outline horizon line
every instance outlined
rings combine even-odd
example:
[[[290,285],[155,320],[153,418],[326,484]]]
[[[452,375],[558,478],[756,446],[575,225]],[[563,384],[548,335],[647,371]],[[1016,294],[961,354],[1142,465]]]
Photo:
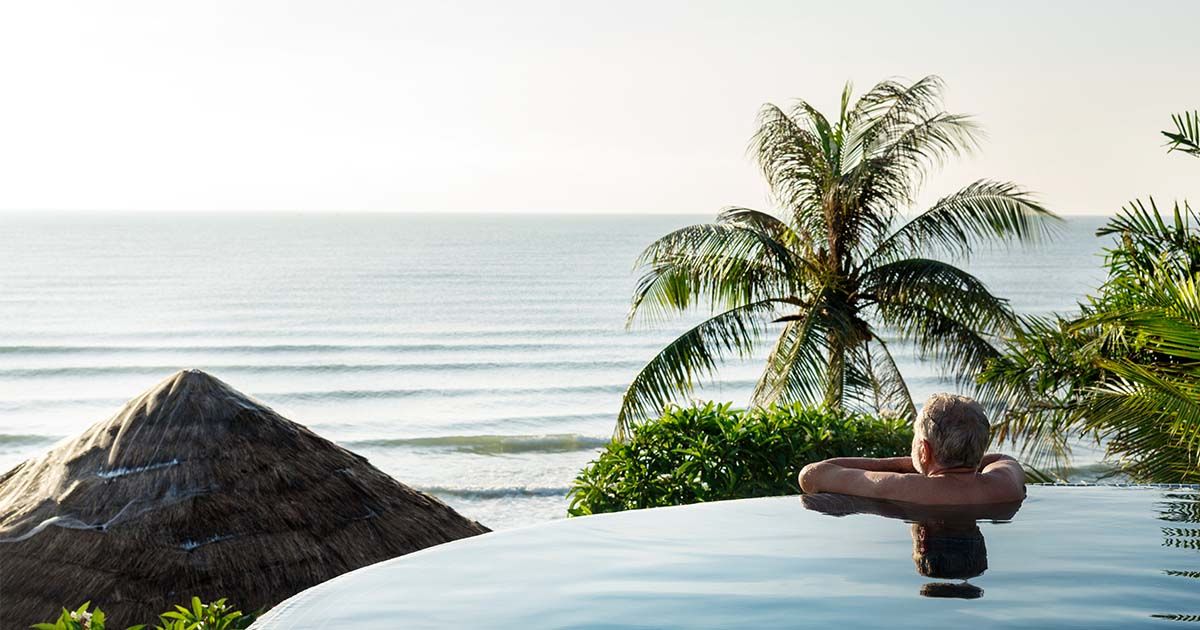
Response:
[[[590,216],[705,216],[711,213],[715,216],[728,205],[709,211],[674,211],[627,209],[603,210],[552,210],[540,209],[518,210],[507,209],[495,210],[461,209],[452,210],[380,209],[351,209],[305,208],[297,209],[275,208],[239,209],[156,209],[134,208],[119,209],[105,208],[37,208],[30,209],[0,208],[0,216],[11,214],[196,214],[377,214],[430,215],[450,215],[559,216],[563,215]],[[1064,211],[1054,213],[1063,216],[1088,217],[1112,217],[1117,212],[1077,211]],[[903,216],[914,216],[919,213],[906,214]],[[763,210],[772,214],[776,210]]]

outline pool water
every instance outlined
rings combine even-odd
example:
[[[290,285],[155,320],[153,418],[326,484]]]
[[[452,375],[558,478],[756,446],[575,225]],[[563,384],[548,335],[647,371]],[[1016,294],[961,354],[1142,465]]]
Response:
[[[766,498],[637,511],[552,522],[454,542],[348,573],[287,600],[258,622],[254,628],[606,628],[957,627],[1088,628],[1173,627],[1182,622],[1200,622],[1200,492],[1192,488],[1032,486],[1023,504],[959,512],[825,495]]]

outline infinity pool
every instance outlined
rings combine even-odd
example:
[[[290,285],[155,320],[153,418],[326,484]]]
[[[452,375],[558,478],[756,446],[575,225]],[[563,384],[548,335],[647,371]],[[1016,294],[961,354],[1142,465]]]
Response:
[[[608,628],[953,627],[1088,628],[1173,627],[1184,621],[1200,624],[1200,492],[1190,488],[1034,486],[1022,505],[1000,506],[965,514],[824,495],[743,500],[570,519],[457,541],[355,571],[298,594],[272,610],[253,628]]]

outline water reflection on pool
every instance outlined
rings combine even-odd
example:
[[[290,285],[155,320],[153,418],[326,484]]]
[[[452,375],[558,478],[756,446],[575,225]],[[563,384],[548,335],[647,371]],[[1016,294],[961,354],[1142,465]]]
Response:
[[[768,498],[623,513],[548,523],[455,542],[359,570],[306,591],[275,608],[256,628],[341,628],[594,627],[599,628],[940,627],[944,626],[1122,628],[1200,620],[1200,494],[1194,489],[1087,487],[1031,487],[1025,503],[964,513],[830,496]]]

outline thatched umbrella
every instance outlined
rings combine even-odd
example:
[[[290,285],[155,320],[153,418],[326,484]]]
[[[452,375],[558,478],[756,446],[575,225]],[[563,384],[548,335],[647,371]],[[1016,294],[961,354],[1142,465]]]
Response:
[[[204,599],[226,598],[246,611],[272,606],[294,593],[348,571],[420,549],[489,531],[436,499],[401,484],[369,464],[367,460],[324,439],[201,371],[181,371],[125,405],[119,413],[39,458],[27,461],[0,477],[0,629],[19,628],[54,617],[59,609],[89,600],[106,609],[113,627],[152,621],[156,614],[194,594]]]

